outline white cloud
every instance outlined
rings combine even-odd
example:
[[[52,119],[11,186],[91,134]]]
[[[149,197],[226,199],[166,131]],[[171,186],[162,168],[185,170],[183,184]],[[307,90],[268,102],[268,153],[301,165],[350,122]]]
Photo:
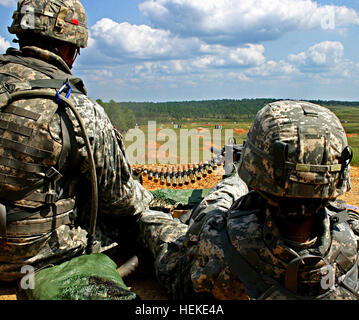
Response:
[[[245,68],[254,67],[263,64],[265,61],[263,45],[255,45],[249,44],[243,47],[235,48],[230,48],[218,45],[209,45],[203,44],[198,53],[198,57],[187,59],[175,59],[167,61],[158,61],[146,62],[141,65],[136,66],[136,73],[157,74],[173,74],[196,73],[204,73],[209,70],[220,68]]]
[[[17,1],[15,0],[0,0],[0,5],[6,7],[11,8],[16,6]]]
[[[265,40],[276,39],[284,33],[295,30],[332,29],[359,23],[359,15],[355,10],[342,6],[320,6],[312,0],[220,0],[152,0],[143,2],[139,7],[142,13],[149,18],[154,27],[169,30],[176,34],[197,36],[208,42],[217,43],[236,43],[257,42]]]
[[[155,29],[145,25],[132,25],[126,22],[122,23],[118,23],[108,18],[104,18],[97,22],[91,29],[89,44],[88,59],[95,60],[103,57],[102,61],[112,64],[120,62],[124,63],[135,62],[146,62],[136,72],[144,71],[152,73],[157,72],[168,74],[172,73],[176,74],[186,72],[192,73],[202,71],[209,68],[250,67],[256,66],[265,62],[264,51],[264,46],[260,44],[246,44],[239,47],[228,47],[221,45],[211,45],[193,37],[183,38],[173,35],[170,31]]]
[[[344,55],[344,47],[342,43],[337,41],[325,41],[316,44],[312,46],[305,51],[298,54],[292,54],[288,56],[288,60],[293,63],[303,67],[333,67],[341,61]]]
[[[0,53],[2,53],[6,51],[6,49],[10,47],[11,46],[10,42],[4,39],[4,38],[0,36]]]
[[[163,59],[169,59],[179,57],[187,57],[191,55],[191,52],[198,49],[200,45],[200,41],[194,38],[188,38],[184,39],[172,35],[170,31],[154,29],[146,25],[132,25],[126,22],[119,23],[107,18],[103,18],[96,23],[91,29],[91,35],[103,52],[110,56],[115,57],[136,60]]]
[[[298,72],[297,68],[291,64],[283,60],[278,61],[269,60],[259,66],[246,70],[246,74],[249,76],[272,77],[272,76],[281,77],[291,76],[297,74]]]

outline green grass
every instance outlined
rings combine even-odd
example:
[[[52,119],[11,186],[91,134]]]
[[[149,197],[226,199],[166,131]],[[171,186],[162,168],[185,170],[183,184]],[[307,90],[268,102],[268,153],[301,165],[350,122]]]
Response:
[[[348,140],[349,145],[353,148],[354,156],[352,161],[352,165],[359,166],[359,107],[334,106],[328,108],[333,111],[341,121],[346,132],[349,135]],[[349,136],[353,134],[355,136]]]

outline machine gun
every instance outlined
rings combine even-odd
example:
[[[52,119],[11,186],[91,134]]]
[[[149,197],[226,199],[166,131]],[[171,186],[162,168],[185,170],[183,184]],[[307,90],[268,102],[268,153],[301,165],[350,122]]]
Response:
[[[239,163],[242,152],[245,142],[242,144],[238,144],[235,138],[229,138],[227,145],[226,143],[222,149],[223,150],[218,150],[217,148],[213,147],[210,149],[212,153],[216,154],[218,158],[216,159],[219,159],[224,162],[224,167],[225,173],[222,178],[225,178],[231,175],[234,171],[238,169],[238,163]]]

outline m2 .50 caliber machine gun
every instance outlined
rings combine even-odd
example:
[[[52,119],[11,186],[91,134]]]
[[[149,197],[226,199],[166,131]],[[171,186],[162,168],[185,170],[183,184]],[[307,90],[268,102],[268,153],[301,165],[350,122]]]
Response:
[[[222,150],[219,150],[214,147],[211,147],[211,152],[215,154],[220,158],[223,159],[225,173],[222,178],[225,178],[232,175],[238,168],[238,166],[242,152],[245,142],[242,144],[238,144],[235,138],[231,138],[227,141],[229,142],[223,146]]]

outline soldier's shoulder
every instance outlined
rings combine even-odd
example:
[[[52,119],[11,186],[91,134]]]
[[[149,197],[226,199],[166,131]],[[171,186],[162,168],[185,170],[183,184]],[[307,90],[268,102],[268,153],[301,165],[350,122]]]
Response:
[[[263,200],[257,192],[251,191],[236,201],[228,212],[227,215],[227,226],[229,234],[231,235],[239,241],[248,241],[248,239],[253,239],[259,237],[261,237],[263,225],[263,222],[261,218],[263,214]]]
[[[227,229],[231,239],[234,239],[239,242],[250,242],[254,239],[262,237],[263,224],[259,216],[261,213],[261,209],[256,209],[245,210],[237,209],[228,211],[227,220]]]
[[[82,106],[89,107],[95,109],[96,113],[100,115],[104,115],[106,114],[104,108],[97,102],[92,98],[82,93],[76,93],[74,96],[77,103],[78,104]]]

